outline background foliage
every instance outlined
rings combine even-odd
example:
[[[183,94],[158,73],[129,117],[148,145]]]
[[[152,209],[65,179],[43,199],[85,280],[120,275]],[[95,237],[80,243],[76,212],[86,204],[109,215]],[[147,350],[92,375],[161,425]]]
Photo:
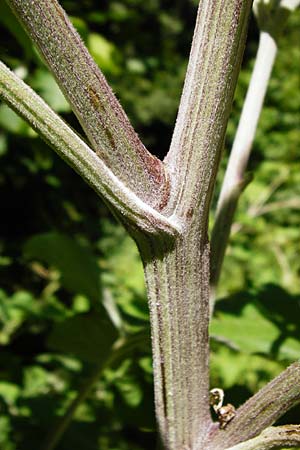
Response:
[[[0,449],[5,450],[39,449],[46,436],[93,373],[102,369],[101,375],[87,398],[77,410],[74,420],[57,449],[114,450],[154,449],[155,438],[148,312],[141,264],[134,245],[93,192],[38,137],[26,124],[2,103],[0,109],[0,212]],[[255,177],[244,193],[239,206],[221,280],[216,315],[211,327],[211,385],[226,389],[226,399],[237,406],[300,355],[300,308],[299,211],[300,207],[299,116],[300,98],[298,65],[300,57],[299,40],[300,11],[291,18],[279,52],[255,142],[249,169]],[[186,66],[197,1],[140,0],[104,1],[83,0],[79,2],[61,1],[93,56],[106,75],[146,145],[161,158],[166,153],[171,136]],[[1,58],[41,95],[52,107],[80,132],[80,127],[52,77],[4,2],[0,0]],[[258,35],[255,23],[252,19],[243,67],[236,94],[216,191],[217,195],[253,65]],[[295,408],[282,419],[282,423],[299,422],[300,408]]]

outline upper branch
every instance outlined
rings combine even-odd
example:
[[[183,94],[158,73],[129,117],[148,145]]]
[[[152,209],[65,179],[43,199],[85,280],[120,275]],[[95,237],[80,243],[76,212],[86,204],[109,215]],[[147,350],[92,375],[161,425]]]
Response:
[[[167,177],[162,163],[145,149],[129,122],[127,117],[101,72],[93,60],[65,13],[56,0],[6,0],[9,4],[40,51],[73,109],[96,152],[114,174],[120,180],[139,197],[150,205],[159,210],[167,203],[169,192]]]
[[[50,108],[36,93],[4,65],[0,61],[0,97],[32,126],[51,147],[92,186],[95,191],[114,208],[116,214],[128,223],[138,227],[149,233],[166,233],[171,236],[178,233],[175,224],[144,202],[122,183],[86,143],[56,114]]]
[[[248,0],[217,0],[211,1],[201,0],[199,6],[193,41],[187,73],[175,128],[170,150],[165,161],[171,173],[175,175],[176,185],[174,189],[174,208],[178,215],[183,219],[193,216],[198,209],[198,217],[205,211],[207,213],[222,148],[226,128],[244,47],[248,16],[252,2]]]
[[[266,2],[262,0],[254,0],[254,10],[261,31],[255,63],[236,134],[228,163],[217,206],[214,226],[212,231],[211,244],[211,311],[212,311],[215,298],[215,292],[219,279],[224,257],[230,234],[231,227],[239,199],[244,189],[252,179],[246,171],[249,158],[252,150],[252,146],[273,66],[277,52],[277,43],[285,28],[285,24],[292,10],[300,4],[300,0],[283,0]]]
[[[227,448],[239,443],[255,437],[267,427],[271,425],[293,406],[300,402],[300,360],[290,366],[277,377],[269,383],[237,410],[237,415],[228,425],[225,430],[218,429],[207,447],[208,450],[215,450]]]
[[[248,90],[236,135],[234,141],[217,205],[216,216],[211,239],[212,244],[211,249],[211,306],[213,309],[214,297],[214,291],[218,283],[226,248],[228,242],[233,219],[237,206],[239,198],[244,189],[252,178],[246,173],[246,169],[252,148],[252,143],[254,139],[257,126],[277,50],[276,41],[268,34],[264,32],[260,34],[259,45],[254,68]]]

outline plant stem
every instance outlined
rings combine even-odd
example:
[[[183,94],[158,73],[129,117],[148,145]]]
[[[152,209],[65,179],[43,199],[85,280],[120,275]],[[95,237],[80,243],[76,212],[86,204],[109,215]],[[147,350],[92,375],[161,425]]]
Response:
[[[156,414],[164,448],[169,450],[200,449],[211,424],[208,395],[209,387],[208,364],[209,347],[208,343],[209,285],[209,248],[207,234],[208,212],[234,90],[242,56],[251,1],[225,0],[200,0],[197,19],[186,79],[170,150],[165,160],[172,181],[170,201],[163,211],[167,216],[174,215],[181,225],[183,232],[171,243],[162,236],[154,239],[150,236],[132,233],[137,242],[144,263],[151,321]]]
[[[50,432],[41,450],[51,450],[55,449],[67,429],[70,425],[73,419],[77,409],[86,399],[94,386],[102,374],[105,368],[110,367],[117,362],[123,360],[126,355],[130,355],[134,349],[137,349],[148,339],[149,333],[147,328],[146,330],[127,337],[119,339],[114,346],[111,355],[104,361],[96,366],[90,375],[81,386],[76,396],[67,409],[63,417],[58,420],[54,427]]]
[[[271,450],[294,447],[300,447],[300,425],[284,425],[286,426],[274,427],[270,427],[263,431],[260,435],[253,439],[246,441],[228,449],[229,450]]]
[[[72,420],[79,405],[83,403],[89,394],[91,390],[100,377],[103,371],[104,365],[103,363],[96,367],[90,376],[85,381],[82,385],[75,398],[71,403],[63,417],[58,420],[56,425],[53,430],[51,430],[46,440],[40,450],[54,450],[58,444],[66,430],[69,427]]]
[[[155,381],[155,401],[158,424],[163,443],[165,449],[179,450],[185,448],[195,449],[197,443],[206,433],[210,423],[208,392],[209,388],[208,371],[208,357],[209,353],[208,334],[208,293],[209,259],[208,243],[200,237],[194,229],[186,237],[178,240],[173,248],[168,247],[166,242],[143,238],[138,242],[144,263],[151,318],[152,331],[153,362]]]
[[[211,238],[211,312],[214,306],[216,288],[218,283],[226,249],[228,243],[231,227],[240,196],[249,181],[249,177],[245,174],[253,143],[259,118],[274,62],[277,50],[277,45],[271,35],[265,32],[260,33],[259,45],[254,67],[235,138],[231,152],[222,187],[217,206],[215,221]]]
[[[277,43],[283,31],[291,12],[300,5],[300,0],[282,0],[274,1],[254,0],[253,8],[261,31],[256,59],[234,142],[229,159],[217,205],[214,225],[211,238],[211,279],[210,308],[212,316],[215,300],[217,287],[229,238],[234,215],[237,208],[239,199],[244,189],[252,179],[246,172],[248,161],[250,156],[259,118],[262,108],[277,51]]]
[[[212,1],[200,0],[197,19],[186,78],[170,149],[165,159],[166,164],[174,178],[173,188],[171,198],[168,206],[174,208],[177,216],[184,221],[207,214],[223,145],[228,119],[231,109],[233,95],[239,71],[243,53],[249,13],[251,2],[235,0],[228,1],[218,0]]]
[[[132,127],[125,113],[113,93],[104,76],[90,55],[72,24],[64,11],[56,0],[6,0],[39,50],[73,109],[98,156],[102,159],[115,176],[140,198],[154,208],[161,209],[168,200],[169,192],[169,184],[168,177],[161,162],[147,151]]]
[[[264,387],[237,410],[236,417],[227,426],[225,430],[218,429],[210,436],[210,440],[205,449],[208,450],[222,450],[230,447],[255,437],[263,431],[266,427],[270,426],[291,408],[300,402],[300,360],[290,366],[278,376]]]
[[[151,233],[164,232],[171,235],[179,232],[176,222],[166,218],[139,198],[122,183],[80,137],[28,86],[21,80],[0,61],[0,97],[33,127],[46,142],[98,193],[122,218]]]

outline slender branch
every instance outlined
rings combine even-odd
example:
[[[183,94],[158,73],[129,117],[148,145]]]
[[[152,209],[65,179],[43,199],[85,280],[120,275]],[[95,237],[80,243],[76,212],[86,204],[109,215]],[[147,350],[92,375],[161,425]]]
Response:
[[[57,446],[64,434],[67,429],[70,425],[78,408],[87,398],[96,382],[98,381],[102,373],[104,368],[103,364],[99,364],[94,370],[90,376],[85,380],[73,401],[72,401],[63,417],[59,419],[52,430],[50,429],[49,435],[47,437],[40,450],[54,450]]]
[[[224,136],[231,107],[233,94],[239,70],[244,48],[248,14],[251,6],[251,1],[233,0],[229,1],[221,0],[210,1],[202,0],[199,5],[198,15],[186,78],[170,150],[165,159],[166,164],[176,180],[173,199],[176,214],[186,220],[198,219],[207,213],[223,144]]]
[[[153,207],[161,210],[168,201],[169,193],[169,182],[162,163],[147,151],[132,128],[127,117],[101,72],[91,57],[67,16],[56,0],[6,0],[9,4],[35,44],[36,44],[77,116],[93,147],[97,153],[114,175],[118,178],[141,199]]]
[[[126,187],[111,171],[104,163],[72,129],[60,118],[50,108],[36,93],[4,65],[0,61],[0,97],[32,126],[53,149],[90,184],[93,189],[113,207],[121,218],[125,217],[129,223],[136,225],[150,233],[165,232],[170,235],[178,234],[178,226],[155,210],[145,203]]]
[[[271,450],[294,447],[300,447],[300,425],[284,425],[286,426],[274,427],[270,427],[263,431],[260,435],[253,439],[244,442],[228,449],[229,450]]]
[[[250,205],[246,213],[252,217],[256,217],[256,212],[259,212],[261,208],[262,208],[269,203],[268,202],[273,195],[282,185],[289,177],[289,170],[284,170],[276,176],[259,196],[257,200],[254,204]]]
[[[284,209],[300,209],[300,200],[297,196],[293,198],[280,200],[268,203],[264,205],[251,210],[249,215],[252,217],[256,217],[275,211],[280,211]]]
[[[277,50],[276,43],[270,35],[262,31],[260,35],[259,45],[254,68],[244,104],[233,146],[231,152],[222,187],[217,206],[215,221],[211,238],[211,308],[213,309],[215,290],[217,286],[230,233],[232,223],[240,196],[246,186],[250,180],[245,174],[253,143],[258,122],[276,54]]]
[[[222,450],[225,448],[230,447],[255,437],[266,428],[271,425],[291,408],[300,402],[300,360],[290,366],[277,377],[269,383],[237,410],[236,417],[227,426],[225,430],[217,429],[206,447],[207,450]]]
[[[139,348],[142,342],[144,342],[146,337],[148,338],[149,333],[147,331],[134,334],[134,335],[118,340],[115,344],[111,354],[107,359],[96,366],[81,386],[76,396],[67,409],[65,413],[56,423],[53,429],[51,429],[46,439],[41,448],[41,450],[54,450],[62,438],[67,429],[70,425],[78,408],[86,399],[106,368],[110,367],[120,360],[122,361],[126,356],[132,354],[132,350]]]
[[[300,0],[271,0],[267,2],[260,0],[254,0],[254,10],[261,30],[258,49],[254,67],[236,134],[218,201],[214,225],[211,238],[211,286],[210,305],[212,314],[214,306],[216,291],[233,220],[240,196],[250,180],[246,170],[266,92],[277,51],[277,41],[282,33],[290,12],[300,4]]]

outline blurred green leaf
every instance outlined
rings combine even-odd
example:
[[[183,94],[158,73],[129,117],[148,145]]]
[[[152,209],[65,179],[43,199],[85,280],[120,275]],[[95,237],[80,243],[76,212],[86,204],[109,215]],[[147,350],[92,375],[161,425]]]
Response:
[[[242,292],[218,302],[216,313],[211,325],[211,332],[213,336],[244,353],[261,354],[269,355],[279,360],[285,360],[292,361],[300,358],[300,324],[299,320],[300,312],[300,296],[294,296],[290,295],[284,290],[278,286],[272,285],[266,285],[262,290],[250,294],[246,292]]]
[[[33,57],[33,45],[30,40],[26,33],[19,22],[16,18],[12,11],[9,7],[4,0],[0,0],[0,23],[2,23],[16,39],[21,47],[22,47],[27,58]]]
[[[37,305],[33,296],[30,292],[24,291],[18,291],[11,296],[7,295],[4,290],[0,290],[0,345],[7,345],[15,332],[28,317],[33,317],[37,312]]]
[[[23,136],[31,136],[36,135],[29,125],[19,116],[5,104],[0,104],[0,126],[11,133],[14,133]]]
[[[34,236],[26,242],[24,249],[24,253],[27,258],[40,260],[58,269],[61,275],[61,282],[64,287],[71,292],[84,294],[91,300],[98,303],[101,297],[100,272],[96,259],[89,249],[81,245],[75,240],[63,234],[53,232]]]
[[[69,353],[85,361],[93,363],[99,363],[104,362],[111,352],[112,346],[119,335],[112,323],[105,314],[104,309],[102,314],[94,312],[79,314],[55,325],[48,339],[48,345],[51,349],[65,353]]]
[[[90,52],[96,62],[103,72],[108,73],[114,74],[118,74],[120,71],[117,61],[120,57],[117,49],[112,42],[110,42],[101,35],[96,33],[90,33],[88,37],[87,45]]]
[[[43,68],[38,68],[36,71],[31,81],[31,85],[41,96],[51,108],[58,112],[67,112],[71,111],[71,108],[60,89],[51,73],[50,73]]]

